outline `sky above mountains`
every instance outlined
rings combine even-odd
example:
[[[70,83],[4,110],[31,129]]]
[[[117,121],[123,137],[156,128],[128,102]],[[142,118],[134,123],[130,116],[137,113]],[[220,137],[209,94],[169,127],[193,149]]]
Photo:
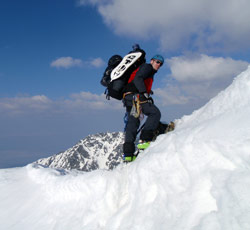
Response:
[[[162,112],[162,121],[170,121],[190,113],[201,106],[230,84],[235,76],[246,69],[250,62],[249,48],[250,42],[249,37],[250,33],[249,18],[250,2],[233,0],[202,1],[166,0],[127,0],[125,5],[123,0],[104,1],[92,0],[76,0],[12,1],[2,0],[0,4],[0,124],[0,167],[9,167],[26,164],[39,158],[48,156],[70,147],[85,136],[99,132],[123,130],[123,119],[124,110],[120,101],[107,101],[103,95],[104,89],[99,83],[109,57],[115,54],[124,55],[131,50],[133,43],[139,43],[146,52],[147,62],[156,53],[163,55],[166,63],[156,75],[153,87],[155,102]]]

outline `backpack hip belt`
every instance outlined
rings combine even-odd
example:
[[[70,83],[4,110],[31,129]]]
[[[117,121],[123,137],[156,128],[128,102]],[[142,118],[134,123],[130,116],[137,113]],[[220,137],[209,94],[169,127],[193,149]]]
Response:
[[[133,94],[133,92],[127,92],[123,94],[123,99],[128,95]]]

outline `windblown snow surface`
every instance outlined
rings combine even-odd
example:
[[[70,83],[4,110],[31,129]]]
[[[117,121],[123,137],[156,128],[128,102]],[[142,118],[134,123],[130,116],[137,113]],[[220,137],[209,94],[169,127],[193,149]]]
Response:
[[[250,66],[246,71],[240,74],[227,89],[223,91],[204,106],[189,116],[185,116],[177,122],[176,130],[166,135],[162,135],[134,162],[127,165],[122,164],[112,171],[98,170],[90,172],[70,171],[59,170],[43,167],[36,164],[31,164],[21,168],[4,169],[0,170],[0,230],[94,230],[98,229],[113,230],[250,230]]]

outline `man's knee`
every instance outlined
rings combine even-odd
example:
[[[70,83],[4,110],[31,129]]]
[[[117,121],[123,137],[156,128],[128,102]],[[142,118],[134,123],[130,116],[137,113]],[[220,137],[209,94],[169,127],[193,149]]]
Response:
[[[147,104],[142,105],[142,111],[145,115],[149,116],[148,115],[154,116],[155,118],[160,120],[161,116],[161,113],[159,109],[154,105],[149,103],[145,103]]]
[[[160,110],[156,107],[155,108],[155,115],[156,119],[160,121],[161,115],[161,114]]]

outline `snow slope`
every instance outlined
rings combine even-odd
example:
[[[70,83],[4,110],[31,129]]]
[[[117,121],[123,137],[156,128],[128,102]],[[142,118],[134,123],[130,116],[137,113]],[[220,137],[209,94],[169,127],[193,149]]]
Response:
[[[229,87],[218,95],[203,107],[189,116],[185,116],[177,122],[176,130],[165,135],[161,135],[136,161],[127,165],[120,165],[112,171],[100,170],[89,172],[58,170],[33,164],[22,168],[4,169],[0,170],[0,228],[5,230],[83,230],[93,230],[97,229],[114,230],[205,230],[250,230],[250,66],[246,71],[240,74]]]

